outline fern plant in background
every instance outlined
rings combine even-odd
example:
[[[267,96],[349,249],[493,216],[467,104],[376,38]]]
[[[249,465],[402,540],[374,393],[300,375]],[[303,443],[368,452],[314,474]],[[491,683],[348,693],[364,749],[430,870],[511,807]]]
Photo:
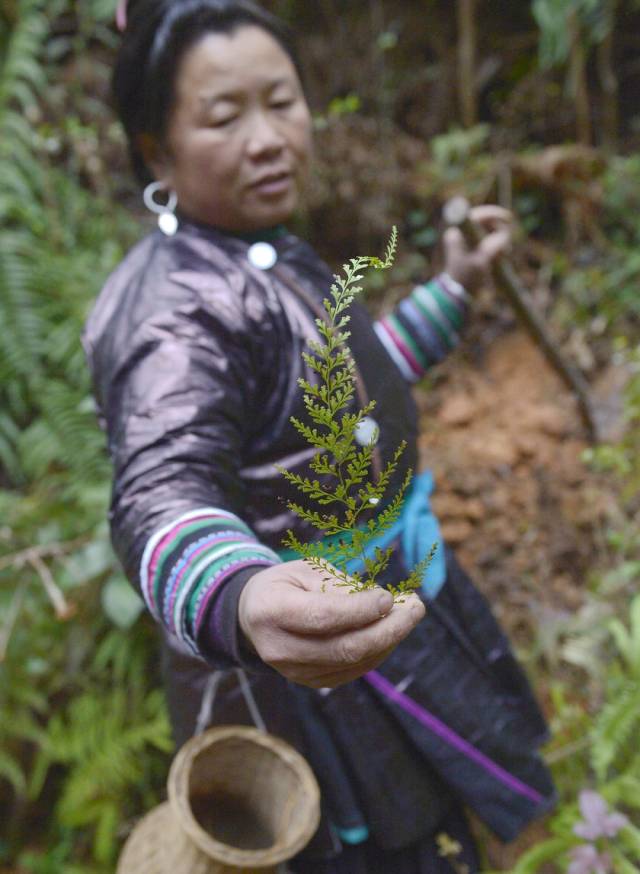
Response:
[[[552,862],[559,866],[556,870],[580,874],[598,871],[627,874],[640,870],[640,752],[637,741],[640,730],[640,594],[631,603],[628,620],[625,624],[617,618],[608,621],[608,632],[615,652],[607,670],[603,706],[595,716],[586,736],[586,786],[579,792],[578,797],[562,804],[550,823],[551,837],[524,854],[514,866],[512,874],[534,874]]]
[[[33,766],[28,791],[32,798],[38,798],[52,766],[63,767],[65,772],[56,806],[57,819],[60,827],[68,830],[89,829],[92,834],[92,856],[98,862],[107,865],[112,862],[118,849],[123,813],[131,809],[127,799],[133,788],[139,803],[143,808],[155,804],[154,780],[164,769],[165,756],[150,756],[150,750],[157,750],[166,755],[171,752],[173,744],[168,730],[163,693],[159,688],[149,691],[146,673],[148,669],[150,640],[147,635],[134,637],[120,630],[112,630],[104,636],[93,657],[94,681],[72,698],[67,707],[54,714],[38,738],[38,749]]]
[[[637,367],[638,352],[625,353],[631,374],[625,397],[625,414],[629,427],[620,442],[585,452],[586,460],[596,468],[617,473],[623,486],[621,498],[629,498],[627,518],[622,512],[619,528],[608,535],[617,560],[609,572],[596,578],[582,610],[568,624],[570,635],[560,650],[563,657],[586,673],[594,690],[591,706],[569,701],[562,689],[555,696],[556,724],[563,723],[566,743],[549,752],[563,800],[550,822],[551,837],[524,854],[513,868],[513,874],[529,874],[550,870],[582,874],[597,871],[627,874],[640,871],[640,754],[637,740],[640,729],[640,597],[637,593],[640,570],[636,514],[637,486],[640,476],[640,456],[633,448],[637,446],[640,405],[640,374]]]
[[[79,46],[52,39],[59,16],[81,15],[70,0],[19,0],[0,9],[0,710],[0,862],[19,862],[22,869],[37,874],[110,871],[127,816],[154,803],[163,784],[171,736],[155,670],[155,639],[112,555],[106,523],[110,471],[92,403],[80,335],[86,313],[102,281],[139,233],[139,226],[114,205],[115,200],[90,189],[78,175],[68,131],[96,134],[43,101],[49,82],[48,51],[63,49],[68,63]],[[106,23],[115,4],[106,2],[90,4]],[[47,826],[35,835],[29,824],[35,817]]]

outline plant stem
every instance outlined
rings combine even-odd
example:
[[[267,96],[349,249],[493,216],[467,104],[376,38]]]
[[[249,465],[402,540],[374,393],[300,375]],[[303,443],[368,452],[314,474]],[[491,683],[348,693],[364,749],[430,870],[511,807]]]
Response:
[[[22,605],[27,586],[27,582],[23,579],[19,584],[13,595],[9,608],[7,612],[5,621],[0,632],[0,662],[4,661],[6,654],[10,638]]]
[[[57,618],[65,620],[71,617],[75,611],[75,606],[66,600],[63,593],[55,581],[51,572],[40,556],[34,555],[27,560],[36,572],[55,611]]]
[[[457,5],[458,31],[458,88],[462,120],[464,127],[473,127],[477,122],[477,102],[475,73],[477,40],[476,21],[476,0],[458,0]]]

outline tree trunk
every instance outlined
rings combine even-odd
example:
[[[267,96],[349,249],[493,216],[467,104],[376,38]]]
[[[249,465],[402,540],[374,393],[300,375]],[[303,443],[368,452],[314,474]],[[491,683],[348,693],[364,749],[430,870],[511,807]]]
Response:
[[[391,129],[393,118],[393,95],[388,78],[386,55],[385,50],[378,47],[375,52],[375,57],[373,74],[376,80],[375,87],[375,92],[377,96],[378,110],[378,118],[387,132]],[[385,14],[382,0],[373,0],[370,4],[371,40],[373,46],[385,31]]]
[[[617,0],[606,0],[607,34],[597,48],[597,60],[598,72],[602,90],[602,145],[608,151],[612,152],[616,150],[618,141],[619,119],[618,94],[618,80],[614,68],[614,43],[615,19]]]
[[[457,0],[458,42],[458,91],[461,117],[464,127],[470,127],[476,124],[478,119],[475,69],[476,65],[477,36],[476,23],[476,6],[477,0]]]
[[[576,110],[577,141],[586,146],[591,145],[592,134],[591,129],[591,115],[587,74],[587,54],[584,42],[578,14],[574,9],[569,14],[568,25],[571,38],[570,62],[569,77],[570,75],[571,92],[574,97]]]

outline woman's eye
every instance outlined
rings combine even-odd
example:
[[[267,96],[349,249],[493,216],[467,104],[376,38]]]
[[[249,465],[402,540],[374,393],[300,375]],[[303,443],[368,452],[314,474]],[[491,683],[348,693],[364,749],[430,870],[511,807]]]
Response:
[[[271,108],[278,109],[286,109],[292,106],[294,102],[293,99],[282,99],[280,100],[272,101]]]
[[[237,117],[235,114],[231,115],[212,119],[210,122],[210,126],[216,128],[221,128],[230,125]]]

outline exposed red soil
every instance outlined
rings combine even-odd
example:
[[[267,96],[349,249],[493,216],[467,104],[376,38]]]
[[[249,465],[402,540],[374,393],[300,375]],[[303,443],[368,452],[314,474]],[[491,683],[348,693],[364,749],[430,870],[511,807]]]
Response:
[[[422,414],[421,445],[422,463],[434,470],[437,486],[433,501],[446,540],[455,547],[457,555],[491,603],[521,654],[538,639],[540,626],[549,618],[573,612],[583,603],[589,573],[606,562],[605,531],[617,509],[614,487],[590,470],[581,459],[587,444],[574,400],[529,338],[520,331],[513,331],[494,341],[477,362],[456,353],[442,368],[434,387],[418,394]],[[545,824],[537,822],[510,848],[489,840],[490,867],[508,872],[521,852],[541,839]],[[611,378],[605,374],[604,385],[608,386]]]
[[[526,335],[515,330],[491,344],[480,366],[458,355],[448,363],[437,388],[421,395],[422,422],[421,447],[423,463],[433,469],[438,487],[433,502],[445,536],[482,590],[490,597],[496,613],[519,643],[531,641],[534,626],[546,610],[573,611],[582,603],[586,577],[595,562],[602,560],[603,532],[615,507],[614,496],[605,483],[582,462],[582,454],[587,445],[573,398]]]

